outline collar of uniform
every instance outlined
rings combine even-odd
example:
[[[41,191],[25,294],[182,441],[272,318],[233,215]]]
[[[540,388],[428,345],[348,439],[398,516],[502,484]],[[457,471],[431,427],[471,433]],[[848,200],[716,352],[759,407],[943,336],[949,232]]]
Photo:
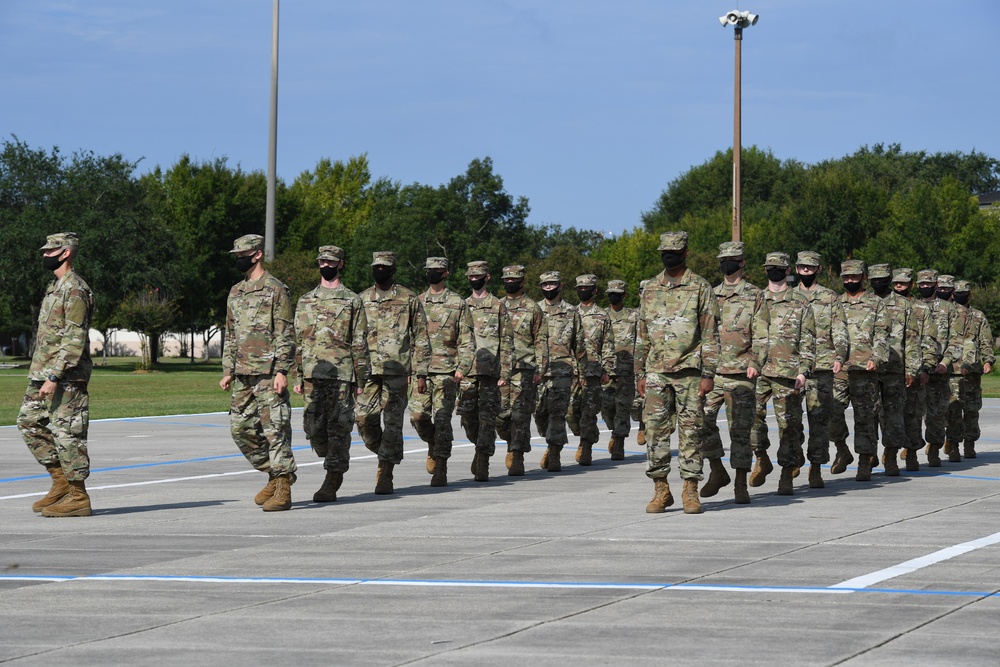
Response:
[[[429,291],[425,292],[425,300],[431,302],[435,303],[439,303],[443,302],[449,298],[452,293],[450,289],[446,288],[440,293],[435,294]]]
[[[717,296],[729,297],[739,295],[746,291],[748,283],[745,279],[741,279],[736,285],[729,285],[724,282],[720,283],[714,290]],[[732,291],[727,291],[730,287]]]
[[[658,276],[658,284],[670,287],[685,285],[689,283],[693,274],[690,268],[686,267],[684,272],[679,277],[675,278],[668,275],[665,268]]]
[[[240,288],[241,293],[247,293],[262,290],[268,274],[266,270],[261,277],[253,281],[250,281],[245,278]]]
[[[74,271],[70,268],[63,276],[59,278],[54,277],[50,284],[49,290],[52,291],[59,289],[63,285],[70,280],[70,276],[74,275]]]
[[[791,288],[787,288],[779,292],[775,292],[769,289],[767,291],[768,297],[773,301],[785,301],[792,300],[793,297]]]

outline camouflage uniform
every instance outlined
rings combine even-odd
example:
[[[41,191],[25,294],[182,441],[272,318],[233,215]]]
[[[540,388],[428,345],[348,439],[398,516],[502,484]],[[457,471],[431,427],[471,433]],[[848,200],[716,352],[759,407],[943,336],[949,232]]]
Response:
[[[355,292],[343,286],[329,288],[319,285],[298,299],[294,320],[296,336],[296,361],[298,377],[302,380],[305,406],[303,421],[304,429],[313,451],[324,460],[324,470],[345,473],[350,467],[350,435],[354,422],[355,387],[364,385],[371,368],[366,334],[367,318],[361,300]],[[336,246],[324,246],[319,249],[318,260],[342,261],[345,252]]]
[[[795,387],[797,376],[802,375],[808,378],[814,369],[816,328],[813,312],[808,301],[787,287],[779,292],[765,290],[763,303],[758,316],[754,321],[754,339],[764,342],[764,351],[761,356],[761,371],[756,390],[756,416],[751,440],[753,449],[759,452],[766,451],[769,446],[768,429],[766,421],[767,403],[771,400],[779,429],[778,464],[783,468],[796,467],[801,464],[801,445],[804,440],[802,421],[802,390]],[[788,267],[790,263],[789,257],[781,251],[767,254],[765,266]]]
[[[547,372],[548,362],[547,329],[541,308],[523,292],[519,297],[505,296],[502,301],[510,317],[513,333],[512,377],[509,383],[501,388],[501,401],[502,411],[497,433],[508,443],[508,452],[527,452],[531,450],[530,439],[530,422],[537,400],[538,390],[533,378],[535,374],[543,375]],[[525,268],[520,265],[510,265],[503,268],[503,280],[525,279]]]
[[[847,335],[842,306],[835,291],[818,284],[807,290],[800,282],[793,290],[795,296],[807,302],[812,310],[816,328],[816,355],[814,371],[807,378],[805,389],[805,399],[809,430],[806,458],[812,464],[824,464],[829,462],[830,421],[834,408],[833,392],[834,382],[833,365],[837,362],[843,363],[847,356]],[[819,253],[812,251],[802,251],[797,254],[796,266],[822,266],[822,260]]]
[[[946,440],[946,424],[949,402],[951,394],[950,377],[954,364],[961,356],[963,341],[963,334],[956,322],[958,315],[955,304],[934,296],[924,302],[930,308],[937,327],[938,355],[938,364],[945,365],[946,373],[931,372],[926,392],[925,437],[929,448],[928,452],[929,458],[933,461],[937,451]],[[923,270],[918,273],[918,284],[930,282],[937,284],[939,279],[936,270]]]
[[[949,386],[949,393],[946,416],[946,440],[945,453],[949,453],[951,461],[961,461],[958,446],[964,438],[963,405],[963,398],[968,392],[967,375],[962,375],[961,360],[964,349],[970,338],[970,313],[968,308],[950,300],[956,314],[953,327],[958,334],[957,346],[954,350],[953,362],[950,369]],[[956,285],[955,277],[950,275],[939,275],[938,288],[949,288],[954,292]]]
[[[922,300],[911,297],[905,297],[911,307],[911,312],[919,343],[921,363],[919,373],[932,374],[938,361],[937,325],[930,306]],[[904,411],[904,426],[906,434],[905,447],[909,450],[920,450],[925,444],[922,434],[922,424],[926,408],[926,384],[917,378],[906,390],[906,403]],[[913,269],[897,268],[893,274],[893,283],[913,283]]]
[[[90,461],[87,448],[89,417],[89,401],[88,386],[92,368],[90,353],[89,334],[95,299],[90,287],[71,267],[61,278],[54,279],[48,286],[40,308],[33,355],[28,374],[29,381],[17,420],[18,429],[27,446],[38,462],[46,468],[60,468],[67,481],[81,482],[90,475]],[[80,241],[74,232],[49,235],[42,251],[78,247]],[[58,383],[52,398],[39,398],[39,391],[47,379]]]
[[[397,464],[403,460],[403,418],[407,400],[406,394],[411,372],[419,377],[426,377],[430,354],[426,316],[423,308],[414,291],[395,283],[388,289],[383,291],[375,284],[359,294],[366,311],[368,345],[371,362],[371,372],[357,403],[357,425],[366,447],[371,451],[377,453],[380,461]],[[396,266],[396,253],[388,251],[374,252],[372,265]]]
[[[636,341],[635,374],[645,380],[645,405],[643,414],[646,427],[648,464],[646,474],[651,479],[666,478],[670,470],[670,437],[676,422],[679,435],[679,469],[682,480],[696,482],[702,479],[702,452],[704,396],[698,396],[701,378],[714,378],[719,355],[718,321],[719,317],[718,304],[707,281],[687,268],[679,277],[671,277],[665,269],[648,283],[641,298]],[[667,232],[661,235],[660,251],[680,251],[687,248],[687,234],[683,232]]]
[[[465,301],[473,323],[475,344],[473,369],[461,384],[461,394],[457,410],[467,437],[475,445],[476,451],[488,457],[494,455],[497,423],[500,410],[501,394],[498,382],[502,379],[505,384],[510,382],[514,339],[511,321],[506,307],[500,299],[489,293],[482,298],[468,297]],[[468,262],[466,276],[470,278],[484,277],[490,274],[488,264],[484,261]]]
[[[737,470],[749,470],[752,464],[751,431],[754,422],[756,379],[748,379],[747,372],[750,367],[759,373],[766,342],[754,338],[754,326],[763,302],[764,294],[758,287],[740,277],[735,283],[723,282],[713,289],[720,313],[719,331],[720,351],[714,387],[705,400],[705,438],[703,444],[703,456],[709,460],[720,459],[725,455],[717,419],[721,406],[725,404],[731,447],[730,466]],[[742,242],[726,242],[721,245],[717,260],[742,260],[744,247]]]
[[[991,327],[984,313],[969,306],[967,334],[964,342],[960,368],[967,373],[963,375],[965,392],[961,395],[963,414],[963,427],[965,443],[965,457],[975,458],[974,444],[980,437],[979,415],[982,405],[982,392],[981,383],[985,364],[994,365],[996,360],[993,348],[993,339]],[[955,289],[956,293],[971,292],[971,284],[966,281],[957,281]]]
[[[420,438],[429,445],[429,456],[434,459],[449,459],[453,442],[452,418],[455,408],[459,384],[455,376],[457,371],[465,375],[472,371],[475,348],[473,324],[469,309],[463,298],[445,287],[439,294],[428,290],[418,296],[418,300],[423,306],[426,317],[431,356],[427,369],[427,393],[419,394],[415,383],[411,383],[409,402],[410,420]],[[447,258],[432,257],[427,259],[424,269],[448,271]]]
[[[612,366],[614,341],[608,312],[594,303],[587,305],[581,303],[577,308],[581,322],[581,329],[587,359],[581,364],[579,381],[574,388],[572,405],[567,418],[567,422],[574,433],[580,437],[582,446],[594,445],[601,438],[597,422],[602,400],[602,376],[610,376],[613,370]],[[576,287],[596,287],[597,277],[592,274],[577,276]]]
[[[294,316],[290,296],[285,285],[265,271],[261,277],[252,281],[245,279],[234,285],[228,296],[225,341],[222,363],[224,376],[233,377],[230,417],[231,434],[239,449],[255,469],[266,472],[272,477],[293,475],[296,469],[291,443],[290,398],[287,389],[279,394],[274,389],[274,377],[279,373],[286,375],[295,363]],[[232,253],[263,249],[263,237],[251,234],[241,237],[235,241]]]
[[[632,420],[638,423],[637,444],[644,446],[646,441],[645,438],[645,423],[643,419],[643,414],[645,403],[645,397],[640,395],[637,390],[631,407],[631,416]],[[640,302],[645,289],[650,280],[641,280],[639,286],[639,294]],[[636,315],[638,319],[638,309],[635,309]],[[637,382],[641,378],[635,377]]]
[[[831,426],[831,440],[838,443],[845,443],[849,435],[845,414],[848,403],[853,404],[855,425],[854,438],[854,451],[858,454],[875,456],[877,452],[879,408],[878,369],[883,368],[889,358],[889,343],[890,315],[883,301],[873,294],[863,290],[852,297],[848,292],[840,296],[849,340],[849,355],[840,374],[835,379],[834,389],[835,409]],[[846,260],[842,263],[841,275],[864,275],[864,264],[858,260]],[[866,365],[869,360],[874,361],[877,369],[868,371]]]
[[[635,389],[634,360],[635,342],[638,318],[638,310],[622,306],[618,311],[612,305],[607,311],[610,321],[613,339],[613,353],[614,365],[610,383],[603,389],[602,416],[613,437],[622,441],[629,435],[631,429],[630,414],[636,394]],[[626,283],[621,280],[610,280],[607,285],[606,292],[626,294]]]

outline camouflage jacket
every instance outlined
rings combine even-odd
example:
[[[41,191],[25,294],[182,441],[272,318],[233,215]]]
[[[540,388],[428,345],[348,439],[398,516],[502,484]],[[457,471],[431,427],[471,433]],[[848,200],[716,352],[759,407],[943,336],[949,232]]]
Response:
[[[471,316],[475,335],[474,366],[470,375],[477,376],[484,376],[509,380],[511,375],[514,340],[512,324],[506,307],[502,301],[491,293],[482,298],[468,297],[465,301]]]
[[[980,374],[984,372],[984,364],[989,363],[992,367],[995,363],[995,356],[993,346],[993,339],[991,327],[985,315],[982,311],[969,307],[968,327],[960,365],[971,373]]]
[[[548,377],[571,377],[579,375],[580,365],[587,357],[582,330],[582,322],[577,309],[561,298],[556,304],[550,305],[544,300],[537,303],[543,314],[547,332],[548,364],[544,374]]]
[[[754,339],[764,341],[764,352],[761,358],[761,374],[768,377],[790,379],[802,374],[807,375],[815,369],[816,327],[812,309],[808,302],[791,289],[787,288],[779,292],[764,290],[764,299],[758,315],[754,320]]]
[[[614,375],[621,377],[632,377],[634,373],[634,363],[635,347],[638,317],[638,309],[623,307],[619,312],[609,307],[607,311],[610,319],[614,343],[613,349],[614,361]]]
[[[523,294],[519,297],[505,296],[501,301],[506,307],[512,324],[514,340],[513,357],[513,370],[534,370],[543,375],[547,372],[548,358],[547,328],[545,325],[543,313],[539,305]]]
[[[953,347],[953,362],[950,368],[951,375],[957,375],[961,374],[961,364],[967,342],[972,334],[968,331],[971,324],[971,315],[967,306],[963,306],[955,302],[950,302],[954,309],[956,314],[953,326],[958,332],[958,337],[957,346]]]
[[[935,297],[928,301],[923,302],[930,308],[937,326],[938,362],[945,365],[949,373],[953,370],[954,363],[960,358],[963,344],[963,332],[956,321],[958,315],[955,303]]]
[[[244,280],[234,285],[228,296],[225,341],[223,357],[223,375],[269,375],[279,372],[288,373],[294,365],[295,348],[292,305],[287,287],[266,271],[261,277],[253,281]]]
[[[924,301],[912,298],[908,298],[911,308],[912,315],[918,334],[920,345],[921,364],[920,371],[930,373],[938,363],[939,356],[938,349],[939,349],[937,324],[931,307]]]
[[[816,352],[815,371],[832,371],[835,362],[845,363],[848,355],[849,344],[842,304],[837,293],[818,284],[814,289],[806,290],[800,284],[794,288],[795,295],[810,304],[816,325]]]
[[[603,374],[614,375],[613,360],[614,341],[610,318],[606,310],[594,304],[587,306],[580,304],[577,308],[581,320],[584,343],[587,353],[586,359],[581,366],[581,376],[600,378]]]
[[[88,382],[91,376],[92,364],[90,353],[89,332],[96,298],[88,285],[74,270],[70,270],[60,278],[53,280],[48,286],[39,312],[34,351],[29,369],[29,380],[44,381],[51,375],[66,381]]]
[[[849,342],[849,354],[843,370],[848,371],[866,370],[866,365],[869,360],[874,361],[878,370],[882,370],[889,360],[889,342],[890,316],[886,306],[881,299],[870,292],[865,291],[853,296],[845,292],[839,298],[843,307]]]
[[[720,313],[719,331],[720,349],[718,366],[716,372],[722,374],[744,374],[751,367],[760,372],[762,355],[766,348],[766,341],[755,339],[753,325],[763,304],[764,294],[759,288],[744,279],[734,285],[721,284],[715,287],[713,292],[718,302]]]
[[[426,375],[431,354],[425,312],[416,294],[406,287],[395,284],[384,292],[374,284],[359,295],[366,310],[368,347],[371,361],[370,374],[378,376]]]
[[[885,297],[881,297],[889,313],[890,325],[888,336],[889,356],[887,363],[879,367],[879,372],[890,373],[902,373],[916,377],[923,365],[920,335],[920,325],[917,321],[910,300],[891,291]]]
[[[464,376],[472,373],[475,350],[475,342],[472,319],[466,302],[460,295],[446,288],[442,293],[436,295],[427,290],[418,297],[425,310],[431,355],[427,372],[437,374],[453,374],[460,370]]]
[[[635,374],[642,379],[648,373],[674,373],[689,370],[698,370],[705,377],[714,377],[718,363],[719,353],[718,323],[719,319],[718,305],[708,282],[687,268],[679,277],[673,278],[663,271],[648,282],[641,298],[638,320],[635,359]]]
[[[295,313],[296,349],[297,370],[299,378],[339,380],[360,385],[366,382],[370,370],[370,360],[367,339],[367,318],[361,301],[356,293],[346,287],[326,288],[321,285],[300,297]]]

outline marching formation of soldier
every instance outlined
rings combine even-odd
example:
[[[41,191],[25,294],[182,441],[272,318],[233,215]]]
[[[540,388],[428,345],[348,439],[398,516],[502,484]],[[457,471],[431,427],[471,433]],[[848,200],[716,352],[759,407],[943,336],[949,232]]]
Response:
[[[639,284],[640,308],[625,308],[626,282],[613,279],[606,284],[609,308],[596,306],[597,276],[576,276],[577,307],[562,299],[563,279],[557,270],[540,274],[543,299],[537,303],[525,296],[523,265],[502,267],[503,299],[489,293],[490,268],[486,261],[468,262],[466,273],[472,295],[465,298],[444,286],[451,270],[448,258],[429,257],[424,267],[428,289],[419,295],[395,282],[396,254],[387,250],[373,253],[371,286],[358,294],[341,284],[346,252],[332,244],[318,248],[319,284],[293,304],[287,288],[263,268],[263,236],[247,235],[237,239],[231,252],[245,278],[229,291],[221,388],[231,393],[230,423],[233,440],[251,465],[269,478],[254,500],[265,511],[289,510],[297,471],[292,448],[290,389],[304,397],[303,429],[326,474],[312,501],[333,502],[350,466],[351,431],[355,424],[365,447],[378,456],[374,493],[393,494],[393,469],[403,461],[403,409],[427,450],[425,467],[432,487],[447,486],[455,412],[475,449],[471,470],[475,482],[488,482],[498,435],[505,443],[507,476],[524,476],[532,417],[546,445],[538,465],[552,474],[561,471],[569,427],[579,439],[574,461],[590,467],[600,437],[599,416],[611,433],[607,447],[611,460],[622,460],[633,420],[638,422],[637,442],[647,450],[646,474],[655,487],[645,511],[659,514],[675,502],[667,480],[672,465],[671,435],[676,431],[683,512],[701,514],[701,500],[732,484],[736,504],[750,504],[749,487],[761,487],[774,469],[769,453],[768,403],[777,421],[777,495],[792,495],[801,468],[809,461],[808,487],[824,488],[822,469],[835,451],[829,473],[839,475],[857,460],[855,480],[866,483],[879,463],[879,432],[885,475],[920,470],[917,452],[925,448],[928,467],[976,456],[983,378],[995,362],[990,325],[982,312],[969,306],[971,284],[926,268],[915,276],[919,296],[911,296],[913,269],[848,260],[841,264],[842,295],[817,284],[823,261],[817,252],[769,253],[763,265],[769,281],[764,290],[746,281],[743,243],[723,242],[717,254],[724,280],[715,288],[687,267],[687,233],[667,231],[659,238],[663,272]],[[88,516],[92,511],[84,483],[90,471],[86,444],[89,409],[91,289],[72,269],[80,239],[68,232],[49,236],[42,248],[44,265],[55,274],[40,308],[37,342],[18,425],[27,446],[52,477],[51,490],[32,507],[45,516]],[[729,474],[717,417],[724,404],[730,441]],[[853,406],[853,454],[845,409]],[[699,490],[706,458],[710,475]],[[788,284],[793,267],[798,285]]]

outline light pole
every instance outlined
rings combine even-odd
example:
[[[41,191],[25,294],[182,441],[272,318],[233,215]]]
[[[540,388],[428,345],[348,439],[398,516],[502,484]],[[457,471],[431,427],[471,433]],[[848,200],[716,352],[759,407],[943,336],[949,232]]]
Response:
[[[273,0],[272,51],[270,96],[270,110],[268,152],[268,165],[266,203],[265,237],[264,260],[273,262],[275,249],[276,178],[276,149],[278,86],[278,37],[279,15],[279,0]]]
[[[742,241],[741,188],[741,46],[743,29],[757,23],[759,16],[746,11],[733,10],[718,19],[723,27],[734,25],[735,55],[734,113],[733,182],[732,241]]]

